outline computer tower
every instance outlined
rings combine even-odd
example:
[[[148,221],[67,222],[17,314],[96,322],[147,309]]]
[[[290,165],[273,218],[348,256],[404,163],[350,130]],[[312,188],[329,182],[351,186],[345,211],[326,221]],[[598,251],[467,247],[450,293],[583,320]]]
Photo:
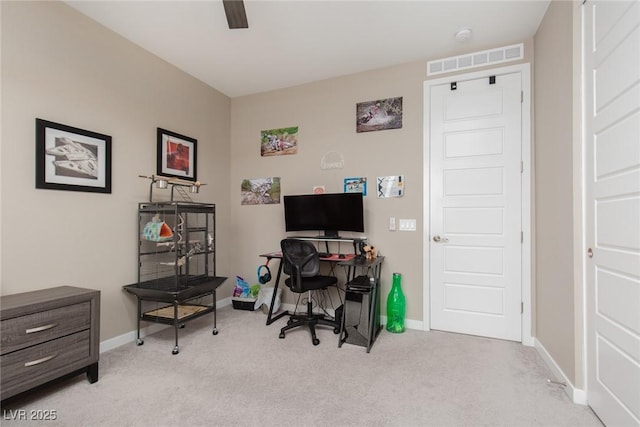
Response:
[[[344,342],[351,344],[368,347],[375,337],[372,335],[376,334],[380,326],[379,305],[375,300],[377,297],[377,286],[370,286],[370,278],[365,276],[361,276],[353,280],[354,283],[347,284],[344,307],[344,334],[345,332]]]

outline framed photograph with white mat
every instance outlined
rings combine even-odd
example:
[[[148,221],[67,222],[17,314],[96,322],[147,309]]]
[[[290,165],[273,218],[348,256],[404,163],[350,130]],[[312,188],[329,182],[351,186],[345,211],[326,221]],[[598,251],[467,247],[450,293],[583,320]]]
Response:
[[[111,136],[37,118],[36,119],[36,188],[90,192],[111,193]]]

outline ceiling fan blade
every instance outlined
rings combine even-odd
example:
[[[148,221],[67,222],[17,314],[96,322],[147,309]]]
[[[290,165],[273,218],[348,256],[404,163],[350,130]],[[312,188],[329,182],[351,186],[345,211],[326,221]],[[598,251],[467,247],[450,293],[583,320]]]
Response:
[[[225,12],[227,18],[229,29],[248,28],[248,23],[243,0],[222,0],[224,6]]]

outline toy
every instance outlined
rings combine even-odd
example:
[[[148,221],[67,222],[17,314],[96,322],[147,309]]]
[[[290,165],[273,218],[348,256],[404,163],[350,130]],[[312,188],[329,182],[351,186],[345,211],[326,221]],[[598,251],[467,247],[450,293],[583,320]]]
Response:
[[[364,253],[367,260],[374,259],[377,257],[377,248],[372,245],[368,244],[366,244],[362,249]]]

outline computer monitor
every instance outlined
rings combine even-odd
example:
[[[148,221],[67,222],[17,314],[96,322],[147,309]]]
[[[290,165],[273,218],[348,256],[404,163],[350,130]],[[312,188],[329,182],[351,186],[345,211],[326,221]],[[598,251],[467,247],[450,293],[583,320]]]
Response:
[[[324,194],[284,195],[285,231],[316,231],[323,232],[324,237],[339,237],[339,231],[364,232],[363,198],[362,193],[322,193]]]

